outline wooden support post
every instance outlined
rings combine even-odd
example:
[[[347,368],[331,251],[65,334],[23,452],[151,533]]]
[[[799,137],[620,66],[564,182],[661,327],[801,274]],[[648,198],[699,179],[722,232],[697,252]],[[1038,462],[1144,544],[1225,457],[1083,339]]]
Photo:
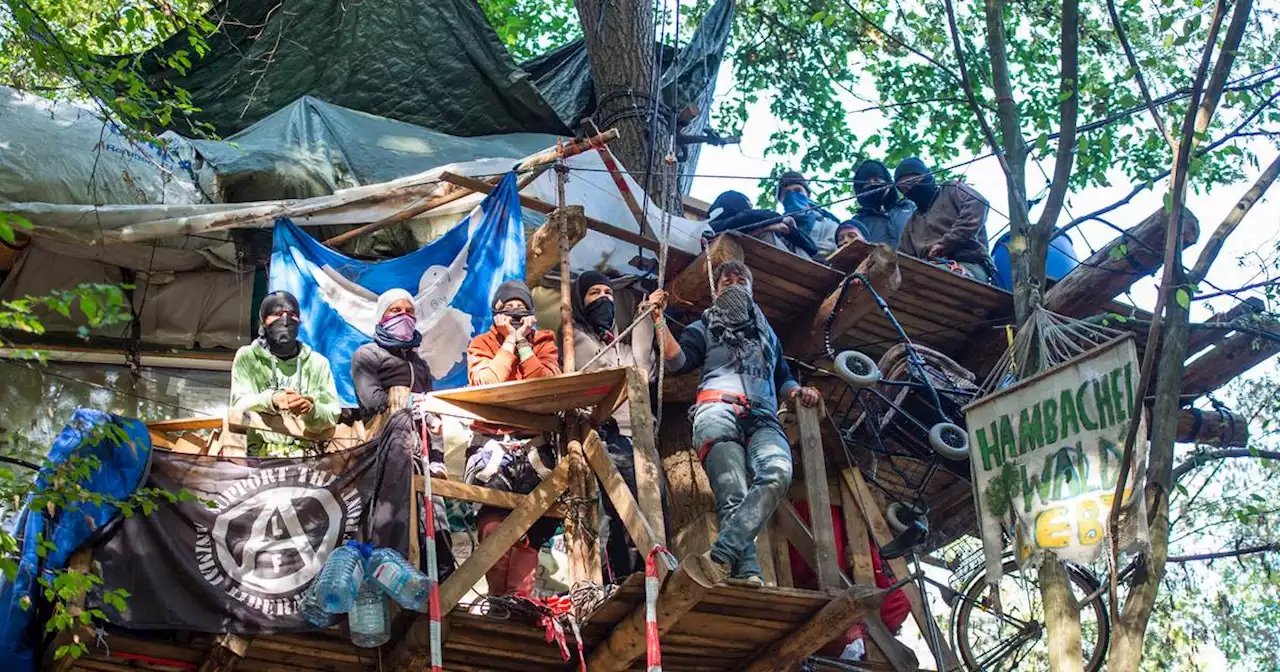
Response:
[[[585,237],[586,230],[582,206],[568,207],[567,217],[561,217],[554,211],[541,226],[527,238],[526,249],[526,271],[525,282],[531,287],[536,286],[547,272],[561,263],[561,235],[565,236],[570,249]],[[560,232],[560,226],[568,226],[564,232]]]
[[[780,532],[782,537],[794,547],[808,566],[814,569],[818,564],[818,557],[817,546],[812,530],[789,500],[782,499],[775,517],[777,528]],[[834,589],[840,589],[853,585],[852,581],[837,567],[834,570]]]
[[[879,607],[885,592],[872,586],[856,585],[845,590],[799,628],[762,651],[758,657],[743,668],[743,672],[770,672],[793,669],[833,638],[848,630],[854,624]]]
[[[725,261],[734,260],[742,261],[745,257],[745,253],[741,245],[732,234],[722,234],[712,240],[705,251],[680,271],[666,285],[667,291],[675,304],[688,308],[707,306],[711,300],[711,284],[708,268],[708,258],[712,269]]]
[[[1162,207],[1137,225],[1128,229],[1075,268],[1044,293],[1044,306],[1054,312],[1073,317],[1084,317],[1097,312],[1102,305],[1119,295],[1141,277],[1153,272],[1162,265],[1165,243],[1167,215]],[[1182,216],[1183,228],[1182,248],[1186,248],[1198,240],[1199,231],[1197,218],[1185,208]]]
[[[834,314],[830,328],[830,337],[833,344],[867,315],[879,308],[860,280],[852,279],[849,287],[837,286],[807,318],[799,320],[791,336],[788,351],[794,356],[808,358],[825,354],[826,350],[825,336],[828,319]],[[856,271],[869,280],[871,285],[882,298],[892,295],[901,284],[901,275],[898,266],[897,254],[886,245],[874,245],[867,256],[859,264]]]
[[[1219,342],[1185,367],[1182,392],[1184,399],[1212,392],[1280,351],[1280,342],[1248,332],[1237,332]],[[1268,331],[1280,335],[1280,327],[1269,327]]]
[[[231,672],[243,658],[251,645],[252,639],[244,636],[228,633],[218,635],[197,672]]]
[[[776,513],[769,524],[771,542],[773,549],[775,570],[777,579],[776,586],[786,588],[793,588],[795,584],[792,571],[790,551],[791,547],[779,521],[780,514]]]
[[[648,377],[636,367],[627,368],[626,377],[627,398],[631,417],[633,457],[637,488],[637,497],[641,512],[647,520],[655,539],[655,543],[666,546],[667,539],[662,496],[663,471],[657,449],[655,430],[656,425],[650,403]]]
[[[822,410],[819,406],[809,407],[796,403],[796,413],[799,429],[802,452],[801,456],[810,515],[810,527],[814,536],[816,571],[821,589],[838,589],[844,586],[839,577],[841,571],[836,550],[834,528],[831,513],[831,499],[827,480],[825,460],[821,438],[820,417]]]
[[[755,542],[757,555],[761,568],[762,577],[767,585],[779,585],[778,580],[777,563],[775,553],[775,547],[776,543],[773,537],[773,527],[771,519],[761,530]],[[781,542],[785,547],[785,539]]]
[[[562,369],[564,373],[572,373],[576,371],[576,363],[574,347],[574,324],[572,312],[572,277],[569,256],[570,246],[568,238],[569,214],[566,202],[565,188],[567,179],[568,168],[562,164],[557,164],[555,168],[557,175],[557,210],[551,215],[558,220],[556,225],[559,252],[560,288],[561,299],[560,312]],[[582,206],[575,206],[581,212]],[[585,214],[579,215],[585,219]]]
[[[644,653],[646,648],[646,606],[642,603],[614,627],[611,634],[589,655],[586,668],[592,672],[619,672],[630,669],[631,663]],[[659,635],[665,634],[703,599],[709,589],[693,579],[683,564],[668,576],[659,593],[656,610],[656,621]]]
[[[570,562],[571,588],[583,583],[598,584],[602,582],[602,570],[599,545],[597,541],[598,523],[597,507],[594,495],[596,482],[588,466],[583,446],[580,440],[571,440],[568,444],[566,460],[568,467],[568,480],[571,499],[564,525],[567,552]]]
[[[860,471],[856,468],[846,468],[841,471],[841,476],[863,514],[878,547],[882,547],[893,539],[893,535],[864,480]],[[915,583],[910,583],[902,587],[910,602],[912,615],[922,632],[930,625],[924,606],[923,597]],[[944,637],[939,640],[944,666],[949,670],[959,669],[960,665],[958,659]],[[911,575],[905,560],[901,558],[887,560],[896,578],[901,579]]]
[[[531,496],[439,478],[431,478],[431,486],[433,495],[449,499],[454,499],[511,510],[521,509],[529,500]],[[562,518],[566,517],[564,507],[556,502],[541,517]],[[414,475],[414,487],[416,492],[425,492],[424,475]]]
[[[466,593],[528,530],[535,521],[547,512],[565,490],[568,478],[568,462],[561,462],[528,496],[528,501],[521,507],[512,511],[503,521],[453,573],[440,587],[441,614],[446,614],[454,608]],[[424,646],[430,646],[425,631],[426,617],[422,616],[412,630],[421,626]]]
[[[1230,409],[1212,410],[1202,410],[1195,408],[1183,408],[1179,410],[1176,440],[1180,442],[1195,443],[1217,447],[1243,447],[1247,445],[1249,434],[1248,424],[1245,419]]]
[[[849,561],[849,571],[855,584],[864,584],[875,585],[874,566],[870,550],[870,537],[865,518],[848,487],[841,481],[838,488],[841,496],[843,518],[846,531],[846,551]]]
[[[585,457],[603,486],[605,494],[609,497],[637,549],[644,558],[658,542],[656,533],[642,513],[640,506],[632,495],[625,481],[610,459],[596,430],[591,429],[581,444]]]

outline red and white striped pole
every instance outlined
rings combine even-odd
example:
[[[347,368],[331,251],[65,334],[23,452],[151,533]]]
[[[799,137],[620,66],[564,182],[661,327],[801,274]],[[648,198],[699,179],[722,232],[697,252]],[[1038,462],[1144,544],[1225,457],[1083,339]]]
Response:
[[[661,652],[658,625],[656,619],[656,608],[660,585],[657,561],[658,555],[668,553],[666,548],[656,544],[647,555],[645,566],[645,589],[646,601],[645,608],[646,634],[647,672],[661,672]]]
[[[435,521],[430,469],[428,465],[424,478],[425,542],[429,582],[428,595],[429,630],[431,649],[431,672],[443,672],[442,651],[441,619],[438,582],[437,550],[435,544]],[[430,461],[430,439],[426,419],[420,422],[422,442],[422,452]]]

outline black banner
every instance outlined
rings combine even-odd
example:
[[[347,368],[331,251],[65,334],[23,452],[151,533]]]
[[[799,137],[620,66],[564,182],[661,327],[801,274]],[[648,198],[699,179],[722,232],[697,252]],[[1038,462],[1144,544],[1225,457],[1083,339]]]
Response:
[[[122,521],[94,550],[94,560],[101,572],[104,590],[124,589],[129,592],[124,613],[100,604],[113,624],[137,629],[166,629],[251,634],[311,629],[300,613],[300,599],[333,549],[350,538],[407,553],[414,439],[412,420],[407,411],[395,415],[376,439],[348,450],[303,458],[222,458],[154,451],[147,487],[190,492],[197,500],[162,505],[148,516],[138,512]]]

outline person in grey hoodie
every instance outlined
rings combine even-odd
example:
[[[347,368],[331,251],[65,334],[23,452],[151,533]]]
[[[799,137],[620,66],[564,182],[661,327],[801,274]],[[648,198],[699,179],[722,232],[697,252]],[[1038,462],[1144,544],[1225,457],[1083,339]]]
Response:
[[[750,269],[740,261],[727,261],[712,271],[716,294],[712,306],[682,333],[678,343],[662,325],[657,332],[665,340],[666,368],[677,374],[702,367],[696,402],[692,409],[694,444],[701,457],[716,498],[719,531],[710,552],[690,562],[691,576],[710,585],[728,576],[764,585],[753,541],[770,518],[790,485],[793,464],[789,444],[777,417],[779,396],[810,407],[820,402],[818,390],[797,384],[783,357],[781,342],[752,299]]]

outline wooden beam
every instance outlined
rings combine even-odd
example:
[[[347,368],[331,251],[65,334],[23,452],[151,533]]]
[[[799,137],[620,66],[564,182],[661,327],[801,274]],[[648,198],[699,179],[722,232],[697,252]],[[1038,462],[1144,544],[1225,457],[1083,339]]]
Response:
[[[1204,410],[1193,408],[1183,408],[1179,410],[1176,442],[1194,443],[1218,447],[1243,447],[1247,445],[1249,436],[1248,422],[1234,411],[1224,408],[1220,410]]]
[[[840,470],[841,476],[864,516],[877,547],[882,547],[894,538],[886,521],[859,470],[854,467]],[[901,588],[909,599],[912,616],[923,633],[930,624],[924,606],[923,598],[916,583],[908,583]],[[949,670],[959,668],[960,664],[954,652],[943,637],[939,642],[944,666]],[[901,558],[896,558],[887,561],[896,578],[901,579],[911,575],[905,560]]]
[[[568,444],[565,461],[568,466],[568,487],[571,499],[564,527],[565,542],[570,565],[571,587],[582,583],[601,584],[603,570],[597,538],[598,528],[598,508],[595,503],[596,481],[588,467],[583,442],[571,439]],[[577,614],[582,618],[586,614]]]
[[[831,499],[828,487],[820,424],[821,407],[810,407],[797,404],[796,412],[802,449],[801,456],[815,548],[815,569],[821,589],[837,589],[843,587],[839,577],[841,571],[836,550],[834,528],[831,513]]]
[[[781,532],[781,536],[798,552],[809,567],[814,569],[818,564],[817,545],[810,526],[804,520],[791,502],[784,498],[780,503],[775,518],[777,529]],[[837,567],[835,571],[835,579],[836,583],[832,588],[839,589],[853,585],[852,581]]]
[[[431,478],[432,495],[440,497],[482,504],[509,510],[516,510],[526,505],[529,501],[530,495],[520,494],[438,478]],[[563,505],[555,503],[543,515],[543,517],[564,518],[565,512]],[[413,480],[415,492],[425,492],[423,475],[415,475]]]
[[[774,559],[774,567],[776,575],[776,586],[784,588],[794,588],[794,582],[790,553],[791,547],[779,521],[781,514],[776,511],[768,525],[770,531],[769,535]]]
[[[519,508],[515,509],[502,522],[454,572],[440,587],[439,596],[442,614],[446,614],[454,608],[466,593],[528,530],[532,525],[547,512],[566,489],[568,474],[568,463],[562,460],[551,473],[528,496],[528,500]],[[426,617],[422,615],[412,629],[417,630],[419,625],[426,628]],[[404,641],[413,641],[409,636]]]
[[[604,422],[612,416],[622,404],[626,403],[628,396],[628,387],[625,381],[618,384],[595,408],[592,413],[591,422],[594,425],[598,425]]]
[[[538,285],[547,272],[561,263],[560,236],[561,218],[553,215],[548,217],[544,223],[532,234],[528,236],[526,247],[526,284],[532,287]],[[563,220],[566,230],[566,241],[570,249],[585,237],[586,229],[582,221],[580,208]]]
[[[1186,399],[1210,393],[1280,352],[1280,341],[1253,333],[1237,332],[1223,340],[1187,365],[1184,369],[1182,395]],[[1280,327],[1273,326],[1266,329],[1274,334],[1280,335]]]
[[[1072,317],[1084,317],[1097,313],[1101,306],[1121,294],[1140,278],[1152,273],[1162,266],[1167,220],[1165,209],[1162,207],[1141,222],[1125,231],[1079,265],[1046,291],[1044,297],[1045,308]],[[1184,208],[1182,249],[1198,241],[1199,231],[1198,220],[1191,211]]]
[[[600,481],[606,495],[613,504],[627,531],[642,557],[647,557],[650,550],[656,546],[661,544],[623,478],[610,459],[596,430],[590,430],[581,445],[586,459]]]
[[[423,397],[421,403],[425,410],[441,415],[479,421],[487,424],[530,429],[546,432],[555,432],[560,430],[562,421],[555,415],[532,413],[472,402],[444,399],[431,394]]]
[[[865,519],[848,487],[842,481],[837,485],[842,504],[842,513],[846,531],[846,552],[849,562],[849,571],[855,584],[864,584],[875,585],[874,565],[870,550],[870,536]]]
[[[218,429],[223,426],[223,419],[219,417],[211,418],[183,418],[150,422],[145,424],[150,431],[163,433],[168,432]]]
[[[664,476],[657,448],[655,432],[656,424],[650,404],[648,376],[636,367],[627,368],[625,385],[631,420],[633,457],[637,486],[637,498],[641,512],[647,521],[656,544],[667,546],[666,524],[664,514],[662,494]]]
[[[1209,346],[1226,334],[1222,331],[1203,329],[1193,329],[1189,335],[1186,356],[1192,356]],[[1258,313],[1266,306],[1256,305],[1250,302],[1240,302],[1224,313],[1216,314],[1205,322],[1212,323],[1230,323],[1240,318]]]
[[[685,406],[668,406],[664,412],[663,422],[659,428],[659,448],[667,478],[670,509],[670,534],[668,546],[676,556],[682,558],[703,553],[711,548],[716,532],[715,497],[697,452],[692,445],[692,428]]]
[[[280,415],[239,411],[231,408],[228,412],[227,425],[231,431],[243,433],[249,430],[267,431],[305,440],[314,441],[326,441],[335,438],[335,430],[331,428],[320,431],[309,430],[298,417],[293,415]]]
[[[709,257],[712,269],[725,261],[733,260],[742,261],[745,257],[745,253],[741,245],[732,234],[721,234],[712,240],[705,251],[687,265],[672,279],[667,282],[666,288],[674,304],[680,307],[691,308],[709,305],[711,298],[710,282],[707,264]]]
[[[584,220],[587,228],[626,243],[632,244],[650,251],[660,252],[661,244],[636,233],[587,216]],[[440,178],[455,185],[486,193],[490,193],[494,187],[482,181],[445,171]],[[539,199],[520,194],[520,201],[522,206],[543,214],[549,214],[555,210],[555,206]],[[694,256],[674,247],[670,247],[668,253],[670,259],[681,265],[688,263]]]
[[[770,520],[761,530],[755,541],[757,556],[761,569],[761,575],[766,584],[775,586],[779,585],[778,581],[777,562],[775,543],[781,543],[785,546],[785,540],[774,541],[772,520]]]
[[[878,608],[886,592],[873,586],[854,585],[841,593],[798,629],[766,648],[750,663],[743,668],[743,672],[772,672],[792,669],[834,638],[844,632]]]
[[[231,672],[245,656],[253,639],[244,636],[228,633],[224,633],[217,636],[200,667],[197,672]]]
[[[849,280],[849,286],[839,285],[806,317],[800,319],[788,340],[790,354],[805,359],[826,354],[826,327],[830,319],[830,337],[833,345],[864,318],[879,309],[873,297],[860,280]],[[899,270],[897,254],[887,246],[875,245],[857,267],[856,271],[868,279],[875,290],[883,298],[889,298],[901,285],[901,274]]]
[[[620,672],[630,669],[631,664],[646,651],[646,607],[643,602],[614,627],[608,638],[593,650],[588,657],[586,669],[596,672]],[[659,593],[656,609],[656,621],[659,636],[665,634],[700,602],[709,590],[691,577],[683,563],[668,576]]]

